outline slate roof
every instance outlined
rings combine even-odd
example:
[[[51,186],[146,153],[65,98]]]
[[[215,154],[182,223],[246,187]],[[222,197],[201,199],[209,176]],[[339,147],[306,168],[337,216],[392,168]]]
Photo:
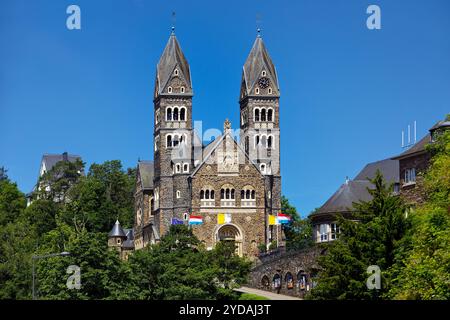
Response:
[[[443,128],[447,128],[450,127],[450,121],[446,120],[444,120],[437,122],[430,130],[430,132],[435,131],[437,129]]]
[[[140,176],[142,185],[142,189],[153,189],[154,168],[154,162],[152,161],[139,161],[138,164],[138,172]]]
[[[429,144],[431,141],[431,136],[432,135],[428,134],[425,136],[410,148],[399,155],[392,158],[392,159],[397,160],[407,157],[424,152],[425,152],[425,146]]]
[[[371,198],[371,196],[367,190],[367,188],[371,187],[371,183],[368,181],[359,180],[355,181],[349,181],[341,185],[339,189],[335,192],[315,214],[332,213],[345,212],[349,212],[353,206],[353,202],[365,201],[369,201]]]
[[[383,160],[367,164],[361,171],[353,180],[367,180],[367,178],[372,179],[374,178],[377,170],[379,169],[383,175],[386,181],[390,183],[395,183],[399,182],[399,160],[385,159]]]
[[[373,186],[367,179],[367,177],[371,179],[375,177],[375,172],[379,169],[388,183],[399,183],[399,160],[385,159],[383,160],[367,164],[358,174],[354,179],[347,182],[340,186],[340,188],[312,215],[328,213],[337,213],[350,212],[353,206],[353,202],[367,201],[371,200],[372,197],[366,188],[373,188]]]
[[[73,155],[64,153],[62,154],[44,154],[42,158],[41,163],[44,163],[45,165],[46,170],[49,171],[59,162],[64,160],[65,156],[67,156],[67,160],[70,162],[74,162],[79,159],[81,160],[81,157],[77,155]]]
[[[127,239],[123,242],[122,247],[126,249],[134,249],[135,245],[134,244],[134,234],[133,229],[124,229],[124,231],[126,235]]]
[[[255,41],[251,50],[243,67],[243,78],[245,85],[247,95],[250,95],[254,86],[256,85],[258,81],[261,76],[261,73],[264,69],[267,73],[267,76],[275,86],[274,88],[272,85],[273,93],[275,96],[279,94],[279,90],[278,79],[275,67],[273,63],[261,37],[259,35]]]
[[[172,33],[168,41],[161,57],[157,65],[157,73],[156,90],[158,94],[161,94],[171,77],[176,66],[181,73],[180,75],[186,82],[187,86],[186,93],[190,92],[192,87],[191,81],[190,68],[188,63],[182,51],[178,41],[174,33]]]
[[[125,238],[127,237],[125,233],[118,220],[117,219],[111,231],[109,232],[108,237],[121,237]]]

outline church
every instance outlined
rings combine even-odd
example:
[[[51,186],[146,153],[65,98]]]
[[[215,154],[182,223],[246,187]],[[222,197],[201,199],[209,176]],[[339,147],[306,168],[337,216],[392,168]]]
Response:
[[[277,215],[281,210],[280,139],[279,102],[280,94],[276,69],[269,55],[259,31],[243,67],[240,86],[239,105],[240,121],[239,128],[233,129],[229,120],[224,121],[223,131],[205,145],[193,127],[192,113],[194,106],[190,67],[173,30],[157,65],[154,92],[153,161],[139,161],[137,167],[135,198],[135,220],[133,232],[135,250],[158,242],[169,229],[171,224],[187,224],[206,248],[211,250],[218,241],[235,241],[237,255],[251,257],[257,256],[261,247],[268,247],[272,242],[281,247],[283,241],[281,226],[269,224],[269,216]]]

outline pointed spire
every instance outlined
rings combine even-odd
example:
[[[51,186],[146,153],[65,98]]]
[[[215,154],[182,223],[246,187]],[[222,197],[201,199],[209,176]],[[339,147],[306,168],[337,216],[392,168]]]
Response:
[[[279,91],[278,80],[276,70],[271,58],[265,46],[260,34],[261,30],[259,27],[257,30],[257,36],[251,50],[243,67],[243,73],[242,77],[243,83],[243,96],[251,95],[255,94],[255,88],[258,84],[259,78],[265,77],[269,79],[269,85],[271,89],[271,96],[279,96]],[[262,92],[260,95],[264,95]]]
[[[181,81],[185,84],[185,93],[192,93],[190,70],[189,64],[182,51],[174,31],[176,27],[172,27],[172,32],[166,45],[162,55],[157,65],[157,75],[155,87],[155,95],[159,95],[167,91],[164,91],[171,79],[175,76],[179,77]],[[177,73],[175,75],[175,69],[177,69]]]
[[[125,238],[127,237],[118,220],[117,219],[113,227],[110,232],[109,231],[108,237],[120,237]]]

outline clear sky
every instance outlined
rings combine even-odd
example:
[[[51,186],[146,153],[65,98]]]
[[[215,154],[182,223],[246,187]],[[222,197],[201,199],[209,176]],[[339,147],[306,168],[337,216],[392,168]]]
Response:
[[[319,0],[289,1],[171,1],[3,0],[0,12],[0,164],[8,168],[10,176],[24,192],[29,192],[36,181],[42,154],[67,152],[81,155],[88,165],[119,158],[127,168],[135,165],[138,159],[152,159],[152,98],[156,64],[170,34],[172,11],[176,10],[176,35],[190,64],[195,95],[193,113],[194,120],[203,120],[203,128],[223,128],[223,120],[229,117],[235,129],[239,122],[238,99],[242,66],[256,36],[256,15],[260,14],[263,39],[277,68],[281,91],[281,164],[283,192],[304,216],[322,204],[344,181],[346,176],[353,178],[366,163],[386,158],[401,153],[401,131],[417,119],[418,139],[450,110],[450,0],[362,0],[332,1]],[[71,3],[81,7],[81,30],[67,30],[66,25],[66,9]],[[381,7],[381,30],[368,30],[366,9],[372,3]]]

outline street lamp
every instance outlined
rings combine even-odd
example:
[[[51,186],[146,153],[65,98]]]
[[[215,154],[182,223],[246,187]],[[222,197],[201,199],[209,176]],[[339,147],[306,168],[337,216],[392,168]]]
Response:
[[[33,255],[32,258],[32,299],[35,300],[36,300],[35,281],[36,276],[35,275],[35,260],[45,258],[60,256],[65,257],[70,255],[70,252],[69,252],[63,251],[65,252],[57,253],[42,255]]]

